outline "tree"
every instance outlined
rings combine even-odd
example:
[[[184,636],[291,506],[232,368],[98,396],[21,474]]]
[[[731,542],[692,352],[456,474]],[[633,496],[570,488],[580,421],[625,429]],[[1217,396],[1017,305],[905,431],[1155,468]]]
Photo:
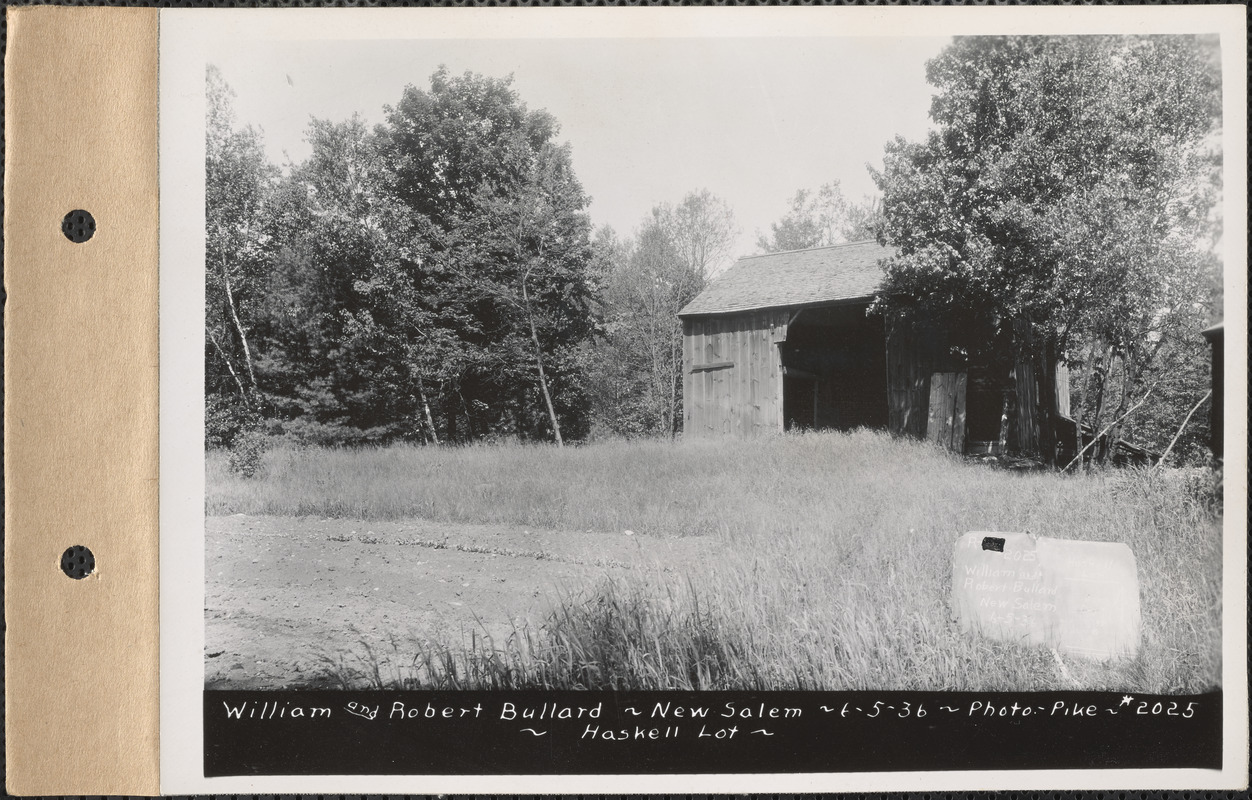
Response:
[[[217,408],[225,419],[220,430],[210,431],[210,435],[232,439],[243,417],[258,414],[261,400],[254,352],[250,339],[253,308],[265,270],[266,252],[271,240],[264,227],[265,210],[277,172],[264,155],[260,133],[251,127],[238,128],[233,114],[231,90],[216,67],[210,64],[206,71],[206,299],[206,391],[210,412]],[[237,403],[222,399],[234,393]]]
[[[936,127],[921,143],[897,139],[887,145],[883,170],[875,172],[886,220],[882,238],[898,247],[898,255],[888,261],[882,305],[937,322],[953,332],[955,349],[986,358],[1031,358],[1040,380],[1041,401],[1053,397],[1048,364],[1059,360],[1078,371],[1075,413],[1080,423],[1086,411],[1092,425],[1121,418],[1152,383],[1158,356],[1202,313],[1215,264],[1211,251],[1219,183],[1220,81],[1209,40],[1188,36],[961,37],[928,64],[928,78],[938,89],[930,111]],[[1040,443],[1046,458],[1055,457],[1056,408],[1043,408]]]
[[[487,194],[478,200],[479,212],[466,228],[468,247],[458,253],[477,277],[478,293],[497,304],[500,319],[513,324],[504,330],[504,341],[517,356],[509,361],[532,363],[556,444],[563,447],[563,438],[549,378],[552,358],[576,345],[591,334],[590,319],[591,292],[586,276],[590,259],[589,222],[583,210],[589,202],[571,171],[568,148],[546,144],[536,155],[528,174],[522,176],[516,191],[508,195]]]
[[[770,236],[758,235],[757,248],[764,252],[775,252],[822,247],[849,241],[856,241],[874,237],[877,221],[877,201],[868,197],[857,203],[852,203],[843,195],[839,181],[835,180],[822,185],[817,190],[799,189],[791,200],[788,212],[777,223],[772,223]]]
[[[728,259],[738,229],[732,209],[723,201],[705,188],[687,193],[675,207],[665,204],[653,208],[653,219],[674,250],[680,293],[698,293],[709,276]]]
[[[559,127],[549,114],[525,108],[510,81],[436,71],[427,91],[410,86],[382,124],[371,130],[358,116],[341,122],[314,119],[306,131],[312,154],[282,177],[265,160],[257,131],[237,128],[230,113],[230,91],[210,67],[207,166],[208,255],[206,348],[210,389],[209,419],[237,412],[275,432],[327,444],[381,442],[402,438],[435,443],[502,434],[563,440],[584,435],[588,426],[585,346],[595,328],[588,200],[573,172],[569,148],[556,142]]]
[[[510,79],[492,79],[468,73],[457,78],[442,68],[433,75],[429,92],[409,86],[378,131],[382,149],[393,170],[388,187],[429,247],[418,268],[419,306],[448,324],[458,343],[459,368],[440,389],[455,394],[460,403],[448,403],[448,427],[454,426],[458,405],[468,425],[497,429],[510,425],[518,435],[533,435],[545,426],[556,441],[564,441],[563,429],[585,430],[587,410],[581,387],[582,362],[573,355],[594,330],[587,270],[591,259],[588,199],[574,174],[569,149],[555,142],[560,127],[546,111],[530,111],[513,90]]]
[[[624,290],[627,282],[622,279],[633,245],[633,240],[620,238],[610,226],[604,225],[596,231],[592,241],[593,294],[596,300],[598,325],[595,338],[584,347],[583,357],[588,369],[593,431],[628,437],[645,436],[659,429],[659,416],[644,398],[650,397],[651,360],[641,357],[645,350],[635,346],[636,318],[626,309],[631,297]]]
[[[611,362],[607,367],[616,374],[615,365],[627,365],[628,381],[615,374],[616,390],[634,387],[617,401],[619,417],[609,424],[622,433],[663,433],[674,436],[679,428],[682,406],[682,328],[676,314],[703,289],[711,273],[728,258],[737,230],[731,208],[706,189],[688,193],[677,205],[661,204],[654,207],[628,243],[611,247],[613,262],[604,290],[606,350],[603,359]]]
[[[389,191],[392,168],[379,148],[379,138],[356,116],[342,124],[313,120],[308,131],[313,155],[292,174],[306,190],[309,220],[306,233],[316,260],[310,283],[317,295],[313,306],[330,347],[317,374],[332,376],[334,405],[349,426],[383,436],[397,435],[437,442],[439,438],[427,385],[441,385],[455,372],[460,360],[456,338],[429,298],[423,266],[430,256],[426,232]]]
[[[884,224],[879,197],[863,197],[861,202],[850,203],[846,211],[845,217],[840,226],[840,233],[845,241],[863,241],[877,238]]]

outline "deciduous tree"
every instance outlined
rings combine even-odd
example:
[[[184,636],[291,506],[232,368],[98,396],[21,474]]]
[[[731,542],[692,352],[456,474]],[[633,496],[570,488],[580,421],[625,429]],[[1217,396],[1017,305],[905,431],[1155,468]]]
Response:
[[[878,204],[874,198],[866,198],[856,204],[844,197],[839,180],[835,180],[822,185],[817,190],[799,189],[790,201],[787,213],[777,222],[771,224],[770,235],[758,235],[757,248],[764,252],[777,252],[827,246],[844,242],[867,239],[875,236],[878,219]]]
[[[1147,390],[1159,355],[1170,340],[1189,335],[1206,302],[1219,186],[1220,99],[1214,42],[1191,36],[962,37],[928,64],[928,79],[938,88],[930,112],[936,128],[920,143],[898,139],[888,145],[883,169],[873,175],[883,195],[884,238],[900,250],[889,262],[883,304],[939,321],[955,334],[954,345],[971,354],[1028,347],[1041,381],[1040,397],[1050,397],[1047,364],[1057,359],[1079,370],[1077,415],[1087,407],[1093,421],[1118,418]],[[1046,457],[1054,456],[1054,409],[1044,409],[1040,443]]]
[[[620,432],[677,434],[682,412],[682,328],[676,314],[702,290],[713,271],[725,264],[738,231],[730,207],[707,190],[691,191],[676,205],[660,204],[644,219],[631,241],[615,248],[615,261],[605,285],[605,324],[609,356],[618,364],[630,364],[628,384],[634,385],[628,401],[623,397]]]
[[[524,436],[536,429],[533,419],[537,403],[552,438],[563,442],[563,428],[584,432],[588,413],[580,375],[582,361],[572,356],[594,331],[588,270],[591,256],[587,197],[573,172],[569,149],[556,141],[560,126],[547,112],[528,110],[508,80],[472,75],[453,76],[442,68],[432,76],[429,92],[409,86],[378,132],[393,172],[389,189],[424,236],[429,250],[421,265],[424,305],[429,312],[453,323],[463,368],[453,388],[470,425],[471,411],[493,430],[508,425]]]
[[[238,426],[240,416],[259,412],[260,398],[254,349],[251,339],[253,307],[265,269],[266,251],[271,241],[263,225],[265,209],[277,172],[264,155],[260,133],[250,126],[238,127],[232,107],[233,92],[215,66],[206,69],[206,320],[205,324],[207,381],[210,408],[233,408],[235,413],[224,412],[222,416],[230,418],[221,434],[229,438]],[[238,403],[222,403],[221,396],[235,392]]]

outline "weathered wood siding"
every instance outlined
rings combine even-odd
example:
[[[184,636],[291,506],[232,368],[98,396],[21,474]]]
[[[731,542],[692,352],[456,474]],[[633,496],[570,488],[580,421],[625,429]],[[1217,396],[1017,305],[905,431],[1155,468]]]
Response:
[[[1215,457],[1221,459],[1224,455],[1224,324],[1207,329],[1204,334],[1211,346],[1211,387],[1212,393],[1209,418],[1210,430],[1209,438],[1210,448]]]
[[[926,439],[954,452],[963,454],[965,446],[967,373],[933,373],[930,380],[931,387],[927,420]]]
[[[929,403],[931,370],[923,357],[916,334],[909,323],[900,314],[890,314],[885,321],[888,401],[888,428],[892,433],[909,435],[919,438],[925,438]]]
[[[728,316],[687,318],[683,323],[684,402],[683,429],[686,437],[753,436],[763,432],[777,432],[783,430],[783,378],[778,344],[785,341],[788,321],[792,313],[785,310],[770,310]]]
[[[1038,389],[1033,368],[1029,362],[1019,361],[1014,367],[1017,419],[1015,448],[1018,453],[1037,453],[1039,449],[1039,433],[1037,399]]]
[[[797,309],[776,309],[723,316],[689,317],[683,321],[683,431],[690,438],[730,436],[747,437],[784,430],[784,379],[782,346],[787,344],[789,327],[796,318]],[[945,332],[916,328],[898,313],[885,317],[881,345],[885,350],[887,428],[893,433],[928,439],[928,427],[935,427],[932,437],[959,452],[965,448],[967,427],[966,403],[968,363],[952,353]],[[1039,451],[1039,385],[1033,365],[1024,361],[1015,365],[1002,393],[979,411],[988,416],[985,432],[996,431],[998,448],[1030,453]],[[842,423],[836,412],[855,401],[870,400],[858,384],[840,385],[815,373],[808,375],[816,381],[806,391],[813,392],[813,424],[821,428]],[[1068,374],[1062,365],[1056,370],[1057,406],[1062,417],[1068,410]],[[797,340],[804,338],[804,318],[794,327]],[[934,374],[944,374],[943,384],[932,387]],[[792,363],[789,368],[798,376],[803,370]]]
[[[1024,453],[1038,453],[1040,449],[1040,383],[1033,365],[1025,361],[1019,361],[1015,366],[1013,372],[1017,414],[1014,444],[1016,451]],[[1070,379],[1068,367],[1063,362],[1053,365],[1057,424],[1070,420]],[[1069,444],[1062,435],[1062,444]]]
[[[1055,368],[1056,400],[1057,413],[1062,417],[1071,417],[1071,404],[1070,373],[1067,365],[1063,363],[1056,363]]]

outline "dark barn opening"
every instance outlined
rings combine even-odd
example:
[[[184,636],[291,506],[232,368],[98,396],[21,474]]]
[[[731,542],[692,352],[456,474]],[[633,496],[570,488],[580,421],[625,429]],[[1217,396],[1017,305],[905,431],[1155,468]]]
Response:
[[[784,430],[796,430],[815,429],[817,424],[816,420],[817,400],[816,394],[817,386],[815,376],[803,374],[795,369],[784,368]]]
[[[883,325],[880,317],[867,315],[867,304],[854,304],[802,310],[789,324],[787,339],[780,347],[784,376],[784,427],[848,430],[859,427],[884,428],[887,424],[887,391]]]
[[[966,400],[966,450],[973,453],[987,453],[998,452],[1009,433],[1008,425],[1013,409],[1008,406],[1012,399],[1011,393],[1006,391],[1003,380],[998,380],[991,369],[984,367],[970,366],[968,370],[968,380]]]

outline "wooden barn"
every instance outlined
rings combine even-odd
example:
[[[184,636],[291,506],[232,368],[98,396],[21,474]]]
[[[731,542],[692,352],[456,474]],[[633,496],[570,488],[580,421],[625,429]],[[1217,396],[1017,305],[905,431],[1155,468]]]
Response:
[[[866,426],[933,440],[959,452],[1039,452],[1040,388],[1052,396],[1051,412],[1060,420],[1069,416],[1067,372],[1053,367],[1055,380],[1037,381],[1034,368],[1024,363],[1001,369],[968,363],[947,345],[942,331],[917,332],[902,318],[867,313],[884,276],[880,261],[892,251],[871,240],[828,247],[745,257],[716,279],[679,314],[683,324],[684,360],[684,435],[689,437],[750,436],[798,428],[845,429]]]
[[[1209,443],[1213,455],[1219,459],[1223,457],[1224,412],[1224,324],[1220,322],[1201,332],[1211,348],[1211,387],[1212,393],[1210,409],[1210,430]]]

